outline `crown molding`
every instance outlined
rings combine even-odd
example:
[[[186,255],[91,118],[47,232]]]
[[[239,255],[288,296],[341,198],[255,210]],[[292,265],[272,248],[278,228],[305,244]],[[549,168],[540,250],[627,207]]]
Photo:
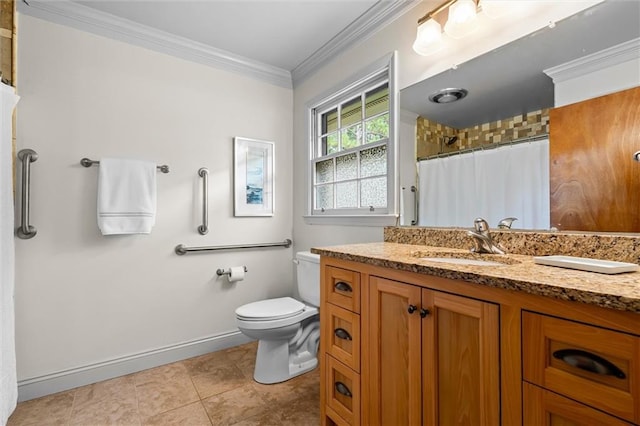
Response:
[[[292,88],[306,80],[321,66],[332,60],[355,44],[363,41],[413,7],[421,3],[417,0],[381,0],[299,65],[292,72],[220,49],[103,12],[69,0],[48,1],[44,0],[29,0],[28,4],[23,1],[17,1],[17,12],[146,48],[194,62],[217,68],[240,73],[277,86]]]
[[[420,4],[420,0],[395,0],[389,1],[381,0],[373,6],[351,24],[339,33],[328,42],[292,70],[293,87],[298,86],[312,75],[320,68],[354,45],[365,40],[414,7]]]
[[[281,87],[292,88],[292,82],[291,73],[284,69],[259,62],[236,54],[150,27],[91,8],[68,0],[47,1],[41,0],[29,0],[28,5],[23,1],[18,1],[17,10],[21,13],[74,28],[139,46],[194,62],[213,67],[242,74]]]
[[[556,83],[572,79],[632,60],[640,59],[640,38],[636,38],[612,47],[577,59],[542,71]]]

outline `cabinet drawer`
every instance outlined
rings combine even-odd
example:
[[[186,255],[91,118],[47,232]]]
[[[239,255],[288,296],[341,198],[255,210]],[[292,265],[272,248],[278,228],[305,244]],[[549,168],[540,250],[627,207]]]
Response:
[[[524,379],[552,391],[559,393],[616,416],[640,424],[640,342],[639,337],[580,323],[523,311],[522,321],[523,333],[523,361]]]
[[[357,372],[360,372],[360,316],[348,310],[330,304],[326,304],[325,309],[322,315],[326,315],[326,321],[323,322],[324,327],[323,332],[326,338],[325,342],[327,352],[340,361]]]
[[[574,426],[627,426],[631,424],[552,392],[543,389],[531,384],[525,383],[523,396],[524,400],[524,426],[553,426],[557,425]]]
[[[336,267],[327,266],[326,270],[324,286],[325,296],[327,301],[348,310],[358,313],[360,312],[360,273]]]
[[[327,375],[326,380],[326,399],[328,407],[342,419],[351,425],[360,425],[360,378],[358,374],[343,364],[326,354]]]

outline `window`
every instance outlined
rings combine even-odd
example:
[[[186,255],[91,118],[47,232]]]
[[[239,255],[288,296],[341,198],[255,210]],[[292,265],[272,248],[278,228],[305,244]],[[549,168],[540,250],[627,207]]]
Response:
[[[384,224],[395,224],[395,183],[393,115],[395,100],[389,62],[385,67],[331,95],[310,108],[310,195],[309,218],[321,217],[344,218],[384,217],[393,219]]]

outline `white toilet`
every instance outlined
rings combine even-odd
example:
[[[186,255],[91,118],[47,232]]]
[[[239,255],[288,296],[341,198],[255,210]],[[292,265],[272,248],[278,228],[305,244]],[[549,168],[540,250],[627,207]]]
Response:
[[[319,256],[308,252],[298,252],[294,261],[297,266],[297,285],[299,294],[304,303],[290,297],[269,299],[246,304],[236,309],[236,322],[241,332],[248,336],[259,340],[254,375],[256,382],[267,384],[282,382],[313,369],[318,365],[317,354],[320,332],[318,308],[320,301],[320,279]]]

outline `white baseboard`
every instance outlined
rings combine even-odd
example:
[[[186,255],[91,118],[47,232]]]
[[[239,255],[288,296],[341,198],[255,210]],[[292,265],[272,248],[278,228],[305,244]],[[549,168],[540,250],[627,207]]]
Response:
[[[247,343],[253,340],[238,331],[227,333],[165,347],[75,368],[18,381],[18,401],[20,402],[86,385],[178,361],[212,352]]]

